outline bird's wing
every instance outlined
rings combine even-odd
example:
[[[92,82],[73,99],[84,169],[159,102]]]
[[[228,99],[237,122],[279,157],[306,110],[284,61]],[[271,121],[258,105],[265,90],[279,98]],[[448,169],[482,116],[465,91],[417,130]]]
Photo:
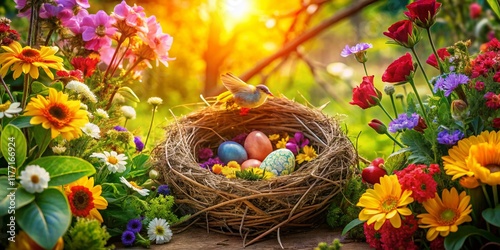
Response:
[[[252,85],[250,85],[246,83],[231,73],[227,73],[223,75],[222,74],[221,78],[223,85],[232,93],[250,92],[254,92],[256,88]]]

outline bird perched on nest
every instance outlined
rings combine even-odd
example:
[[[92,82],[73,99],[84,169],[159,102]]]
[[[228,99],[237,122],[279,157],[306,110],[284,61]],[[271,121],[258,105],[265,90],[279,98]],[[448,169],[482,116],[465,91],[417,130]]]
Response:
[[[246,83],[242,80],[235,76],[231,73],[226,73],[221,76],[222,84],[229,90],[217,96],[217,103],[226,103],[226,107],[231,105],[233,103],[241,107],[240,112],[241,115],[246,115],[251,108],[256,108],[264,104],[268,97],[269,96],[273,96],[268,87],[264,85],[260,85],[254,86]]]

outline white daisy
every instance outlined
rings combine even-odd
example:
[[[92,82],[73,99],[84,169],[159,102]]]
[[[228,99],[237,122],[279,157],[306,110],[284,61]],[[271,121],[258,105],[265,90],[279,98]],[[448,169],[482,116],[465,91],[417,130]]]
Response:
[[[62,154],[66,151],[66,147],[65,147],[61,145],[55,145],[57,146],[53,146],[52,149],[53,153],[56,154]]]
[[[81,128],[84,133],[91,137],[95,139],[99,139],[100,137],[100,129],[96,124],[90,123],[86,123],[84,127]]]
[[[154,218],[154,219],[150,221],[147,231],[148,231],[148,236],[149,240],[153,241],[157,244],[162,244],[166,243],[170,241],[172,237],[172,232],[168,223],[165,219],[160,218]]]
[[[27,165],[25,170],[21,171],[20,180],[21,185],[25,188],[25,190],[31,193],[35,193],[35,192],[39,193],[43,192],[44,189],[48,187],[48,183],[50,180],[50,176],[48,172],[43,168],[37,165]]]
[[[135,119],[136,117],[136,112],[134,108],[130,106],[123,106],[119,109],[122,111],[123,115],[126,119]]]
[[[96,117],[108,119],[109,117],[108,113],[104,110],[100,108],[98,108],[97,110],[96,108],[95,115]]]
[[[117,173],[115,172],[121,173],[125,171],[127,162],[125,161],[129,158],[122,154],[117,154],[117,152],[113,151],[109,152],[105,151],[102,152],[104,153],[94,153],[89,157],[94,157],[98,158],[107,165],[109,171],[113,173]]]
[[[157,97],[150,97],[147,101],[150,105],[157,106],[162,104],[163,100],[161,98]]]
[[[12,118],[12,115],[15,114],[19,113],[23,110],[19,107],[21,103],[17,102],[12,103],[9,101],[5,102],[7,103],[1,104],[0,105],[0,119],[2,119],[5,115],[5,117]]]
[[[87,85],[78,81],[73,80],[73,81],[68,82],[68,83],[65,88],[68,89],[72,90],[82,95],[87,98],[87,99],[93,103],[97,103],[97,98]]]
[[[140,195],[145,196],[149,195],[150,190],[146,189],[141,189],[136,183],[132,181],[132,182],[127,181],[122,175],[120,178],[119,176],[120,181],[128,187],[139,193]]]

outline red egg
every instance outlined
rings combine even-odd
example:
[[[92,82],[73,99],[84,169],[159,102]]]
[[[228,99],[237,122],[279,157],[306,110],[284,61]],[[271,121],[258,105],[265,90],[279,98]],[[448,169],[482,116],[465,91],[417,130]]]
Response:
[[[260,167],[261,163],[261,161],[254,159],[249,159],[245,161],[241,164],[241,170],[244,170],[250,168],[256,167],[256,168]]]
[[[273,150],[272,144],[268,137],[262,132],[258,131],[254,131],[249,133],[245,140],[244,147],[248,155],[248,159],[255,159],[261,161],[263,161]]]

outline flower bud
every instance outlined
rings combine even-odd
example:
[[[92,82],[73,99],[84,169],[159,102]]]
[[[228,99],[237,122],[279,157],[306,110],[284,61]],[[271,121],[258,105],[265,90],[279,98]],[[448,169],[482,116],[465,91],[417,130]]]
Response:
[[[471,19],[475,19],[480,17],[482,12],[482,8],[480,4],[476,3],[473,3],[469,5],[469,14],[471,18]]]
[[[456,99],[458,100],[453,100],[451,104],[451,114],[453,119],[457,121],[461,121],[468,117],[470,113],[469,110],[468,106],[466,102],[460,99]]]
[[[149,178],[153,180],[157,179],[157,178],[159,174],[157,170],[152,169],[152,170],[149,171]]]
[[[357,61],[361,63],[365,63],[367,60],[366,51],[359,51],[361,52],[354,53],[354,55]]]
[[[386,85],[384,88],[384,90],[385,94],[390,96],[394,94],[395,92],[395,87],[392,85]]]
[[[380,120],[376,119],[372,119],[370,123],[368,125],[372,128],[379,134],[386,134],[387,132],[387,128]]]

